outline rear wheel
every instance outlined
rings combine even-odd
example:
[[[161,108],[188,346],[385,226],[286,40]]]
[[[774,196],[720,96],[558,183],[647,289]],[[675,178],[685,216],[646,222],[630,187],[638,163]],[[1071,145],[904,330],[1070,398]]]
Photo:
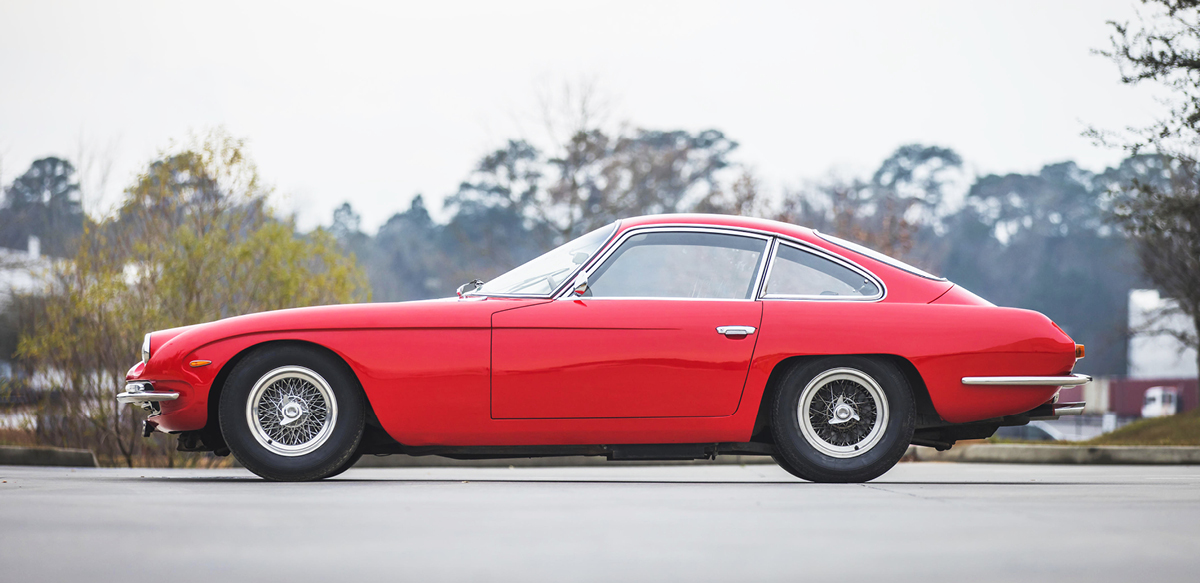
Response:
[[[784,469],[801,478],[817,482],[864,482],[878,477],[893,467],[906,451],[914,431],[914,408],[911,390],[902,373],[890,362],[864,357],[825,357],[803,363],[792,369],[784,379],[772,403],[772,431],[777,449],[776,460]]]
[[[265,479],[279,481],[301,481],[325,478],[348,468],[362,438],[365,414],[364,398],[357,381],[343,362],[325,353],[296,345],[267,346],[247,356],[232,372],[221,395],[219,407],[222,434],[231,451],[242,465]]]
[[[324,477],[327,479],[340,475],[352,467],[363,457],[363,453],[355,453],[340,467],[330,474]]]

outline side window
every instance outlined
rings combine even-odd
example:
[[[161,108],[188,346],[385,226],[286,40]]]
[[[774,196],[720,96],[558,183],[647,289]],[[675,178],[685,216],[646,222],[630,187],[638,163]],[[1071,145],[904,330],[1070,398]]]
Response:
[[[614,297],[696,298],[715,299],[752,299],[756,274],[766,249],[767,240],[757,238],[704,232],[652,232],[635,235],[626,240],[589,278],[589,291],[586,295],[599,298]]]
[[[873,297],[881,293],[875,283],[852,270],[830,260],[786,244],[780,244],[775,255],[766,287],[765,296],[816,296]]]

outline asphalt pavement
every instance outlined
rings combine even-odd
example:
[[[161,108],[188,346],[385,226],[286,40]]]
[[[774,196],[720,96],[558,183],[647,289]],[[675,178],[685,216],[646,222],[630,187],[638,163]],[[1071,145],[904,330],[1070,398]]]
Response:
[[[874,482],[855,486],[803,483],[772,465],[533,468],[429,468],[353,469],[339,479],[315,483],[267,483],[242,470],[77,469],[0,466],[0,581],[520,581],[1066,581],[1196,581],[1200,574],[1200,466],[1088,466],[904,463]]]

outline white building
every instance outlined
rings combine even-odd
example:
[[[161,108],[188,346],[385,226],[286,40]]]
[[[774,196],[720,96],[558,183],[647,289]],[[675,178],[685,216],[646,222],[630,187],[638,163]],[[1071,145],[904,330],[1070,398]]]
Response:
[[[40,240],[35,236],[29,236],[28,250],[24,251],[0,247],[0,306],[5,305],[14,293],[28,293],[42,286],[44,282],[43,276],[51,266],[50,259],[40,254]]]
[[[1150,335],[1134,333],[1131,337],[1128,353],[1128,379],[1197,378],[1197,353],[1195,349],[1185,347],[1173,337],[1165,334]],[[1160,297],[1158,290],[1131,290],[1129,294],[1129,329],[1135,332],[1144,327],[1157,312],[1174,304],[1174,300]],[[1193,322],[1186,316],[1179,314],[1162,320],[1158,325],[1181,331],[1196,333]]]
[[[5,307],[15,293],[28,293],[43,287],[45,281],[44,276],[52,266],[50,258],[40,255],[40,242],[37,237],[30,236],[27,251],[0,248],[0,310]],[[12,377],[12,368],[7,359],[9,355],[0,355],[0,379]]]

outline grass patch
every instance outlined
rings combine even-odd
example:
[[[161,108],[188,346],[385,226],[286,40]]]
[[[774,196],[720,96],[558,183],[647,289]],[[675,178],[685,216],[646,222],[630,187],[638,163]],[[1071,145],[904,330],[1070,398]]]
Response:
[[[1124,445],[1147,446],[1200,446],[1200,409],[1196,409],[1178,415],[1138,420],[1115,431],[1083,443],[1089,445]]]

